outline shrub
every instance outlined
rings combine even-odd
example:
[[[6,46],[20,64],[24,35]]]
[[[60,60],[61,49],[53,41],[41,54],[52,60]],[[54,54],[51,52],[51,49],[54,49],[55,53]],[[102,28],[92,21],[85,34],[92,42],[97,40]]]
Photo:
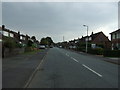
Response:
[[[33,42],[30,40],[28,40],[27,46],[30,47],[32,46]]]
[[[3,40],[3,45],[6,47],[11,49],[16,47],[16,43],[12,38],[4,37]]]
[[[10,37],[5,37],[4,35],[3,40],[3,46],[10,49],[17,48],[22,48],[22,44],[20,44],[14,40],[14,39]]]
[[[93,49],[89,48],[88,51],[88,53],[99,55],[103,55],[103,49],[101,48],[97,48]]]
[[[77,49],[78,51],[82,51],[85,52],[85,47],[78,47]]]
[[[29,52],[33,51],[33,48],[31,47],[25,47],[25,52]]]
[[[120,57],[120,50],[104,50],[103,56],[104,55],[106,57]]]

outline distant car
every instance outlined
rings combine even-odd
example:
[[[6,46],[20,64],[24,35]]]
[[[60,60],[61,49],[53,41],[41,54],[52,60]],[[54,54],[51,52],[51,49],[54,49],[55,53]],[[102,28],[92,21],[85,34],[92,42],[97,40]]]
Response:
[[[50,46],[50,48],[53,48],[53,46]]]
[[[58,46],[61,48],[62,48],[62,46]]]
[[[45,45],[39,45],[39,49],[45,49],[46,48]]]

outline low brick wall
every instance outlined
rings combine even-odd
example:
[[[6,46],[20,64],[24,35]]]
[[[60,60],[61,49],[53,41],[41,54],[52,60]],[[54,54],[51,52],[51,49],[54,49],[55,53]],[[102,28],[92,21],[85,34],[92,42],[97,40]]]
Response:
[[[23,53],[24,53],[25,49],[23,48],[19,48],[11,49],[11,50],[8,48],[4,48],[3,55],[4,53],[3,57],[8,57],[16,55]]]

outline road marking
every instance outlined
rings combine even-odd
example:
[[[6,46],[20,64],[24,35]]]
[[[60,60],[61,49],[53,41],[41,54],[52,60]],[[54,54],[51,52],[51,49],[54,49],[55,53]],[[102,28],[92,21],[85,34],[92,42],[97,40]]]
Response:
[[[100,77],[102,77],[102,75],[96,72],[87,66],[83,64],[81,65],[83,66],[94,73]]]
[[[70,58],[77,62],[79,62],[79,61],[72,57]]]
[[[69,56],[66,52],[66,56],[68,56],[69,58]]]
[[[48,53],[48,50],[46,54],[46,55],[45,55],[37,67],[31,75],[29,79],[23,88],[28,88],[30,84],[32,81],[32,80],[39,69],[41,65],[42,64],[44,59],[45,59]]]

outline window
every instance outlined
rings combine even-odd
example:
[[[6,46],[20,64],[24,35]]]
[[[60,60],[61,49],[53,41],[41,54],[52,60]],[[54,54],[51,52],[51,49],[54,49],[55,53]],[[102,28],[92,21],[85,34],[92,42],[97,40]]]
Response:
[[[9,35],[9,33],[5,31],[3,31],[3,35],[8,37]]]
[[[0,30],[0,34],[2,34],[2,30]]]
[[[112,39],[115,39],[115,34],[112,34]]]
[[[88,41],[89,38],[87,37],[86,36],[85,41]]]
[[[118,43],[118,48],[120,51],[120,43]]]
[[[24,40],[25,40],[25,37],[21,38]]]
[[[90,38],[89,36],[89,41],[92,40],[91,36]]]
[[[13,33],[10,33],[10,37],[14,37]]]
[[[2,42],[2,39],[0,39],[0,42]]]
[[[22,36],[20,36],[21,41],[22,40]]]
[[[96,44],[91,44],[91,47],[94,48],[96,47]]]
[[[117,39],[120,39],[120,33],[117,33]]]

